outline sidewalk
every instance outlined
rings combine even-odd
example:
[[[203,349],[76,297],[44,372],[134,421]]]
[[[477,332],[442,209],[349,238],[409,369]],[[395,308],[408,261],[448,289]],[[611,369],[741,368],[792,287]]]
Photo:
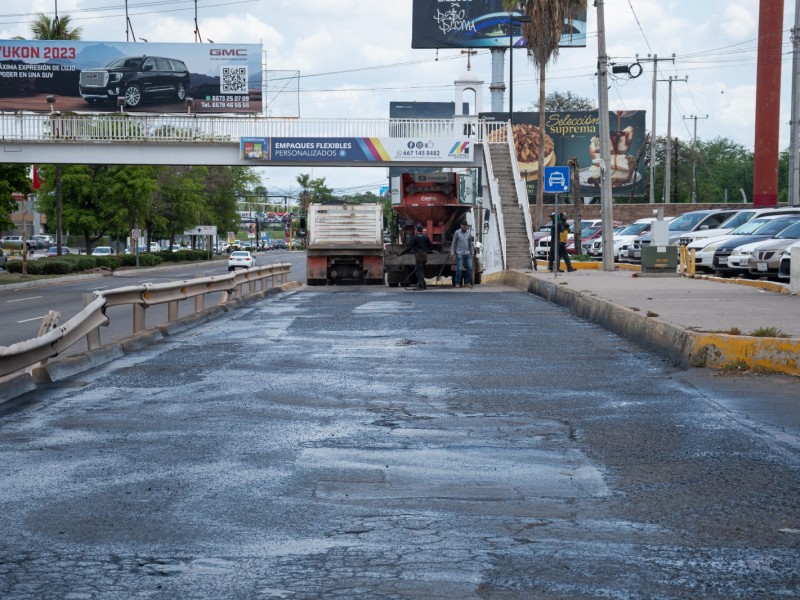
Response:
[[[800,376],[800,297],[736,283],[705,278],[669,277],[645,277],[634,271],[579,270],[575,272],[555,274],[539,270],[535,272],[509,271],[484,276],[485,283],[504,283],[530,292],[567,308],[580,317],[598,324],[651,350],[682,366],[704,366],[712,368],[745,368]],[[790,337],[786,338],[753,337],[748,334],[761,328],[774,328]]]

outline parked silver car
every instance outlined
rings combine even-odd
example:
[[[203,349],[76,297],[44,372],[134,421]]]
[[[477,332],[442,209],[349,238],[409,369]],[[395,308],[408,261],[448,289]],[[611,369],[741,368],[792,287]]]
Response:
[[[765,276],[771,278],[777,278],[780,266],[782,254],[788,247],[800,240],[800,221],[786,228],[774,238],[764,242],[753,251],[753,255],[749,261],[749,271],[752,275]]]

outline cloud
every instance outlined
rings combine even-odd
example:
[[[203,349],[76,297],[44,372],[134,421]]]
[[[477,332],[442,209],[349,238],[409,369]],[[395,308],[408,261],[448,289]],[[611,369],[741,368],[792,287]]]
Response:
[[[746,39],[751,39],[757,36],[756,26],[758,21],[757,17],[754,13],[743,6],[736,4],[730,4],[725,10],[719,28],[721,33],[727,38],[738,41]]]

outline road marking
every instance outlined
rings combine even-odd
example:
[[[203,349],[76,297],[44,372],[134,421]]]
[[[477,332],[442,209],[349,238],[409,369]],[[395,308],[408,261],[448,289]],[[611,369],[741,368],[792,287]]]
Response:
[[[24,323],[37,320],[40,320],[44,318],[44,314],[43,316],[41,316],[24,320],[17,321],[18,324]]]
[[[6,303],[11,303],[36,299],[44,297],[40,295],[40,296],[31,297],[12,300],[6,300]]]

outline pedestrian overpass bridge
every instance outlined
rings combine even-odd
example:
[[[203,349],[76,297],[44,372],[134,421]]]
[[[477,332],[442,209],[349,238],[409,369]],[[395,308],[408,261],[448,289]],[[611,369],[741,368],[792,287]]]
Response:
[[[160,115],[122,113],[106,114],[82,113],[14,113],[0,113],[0,141],[2,145],[2,162],[24,164],[135,164],[158,165],[217,165],[263,167],[434,167],[452,169],[476,168],[481,170],[479,196],[482,213],[473,216],[483,247],[483,264],[488,273],[508,269],[531,269],[534,246],[530,211],[525,183],[520,176],[510,123],[486,121],[475,116],[457,116],[452,119],[291,119],[254,116]],[[317,161],[294,157],[282,160],[271,152],[262,153],[260,147],[277,139],[285,143],[308,141],[335,148],[343,139],[362,149],[359,161],[343,151]],[[246,151],[244,139],[259,140],[259,151]]]
[[[483,141],[503,142],[508,140],[508,123],[487,122],[476,117],[457,117],[453,119],[296,119],[253,116],[163,115],[121,113],[107,114],[81,113],[37,113],[15,112],[0,114],[0,139],[3,145],[2,161],[8,163],[39,164],[141,164],[167,165],[296,166],[421,167],[426,166],[479,168],[483,166]],[[469,142],[472,152],[456,161],[419,157],[376,156],[369,160],[354,161],[350,158],[339,160],[282,160],[274,158],[263,160],[246,157],[239,147],[243,138],[273,138],[318,139],[322,138],[386,140],[439,140],[445,142]]]

